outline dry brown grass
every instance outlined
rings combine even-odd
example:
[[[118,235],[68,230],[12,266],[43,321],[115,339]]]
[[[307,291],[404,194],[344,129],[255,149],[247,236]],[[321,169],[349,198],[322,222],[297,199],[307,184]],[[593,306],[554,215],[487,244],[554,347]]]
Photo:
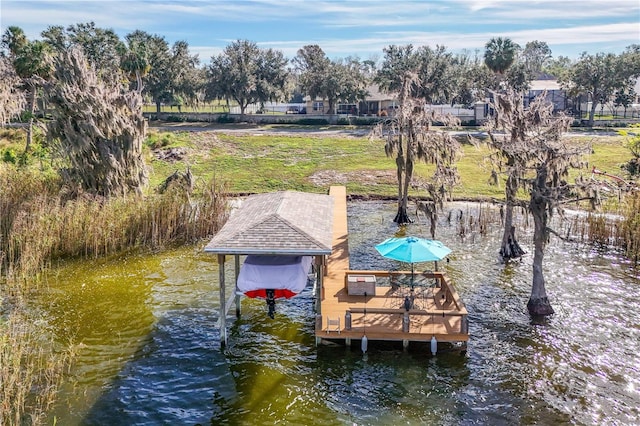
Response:
[[[0,208],[2,215],[0,222],[0,270],[6,281],[6,291],[14,296],[24,294],[33,288],[34,279],[52,259],[71,257],[95,258],[137,248],[157,249],[169,244],[196,241],[201,238],[213,235],[226,220],[227,206],[224,185],[214,179],[198,190],[198,198],[194,199],[181,187],[173,187],[162,194],[155,194],[145,197],[131,196],[108,199],[84,197],[65,202],[58,194],[54,185],[38,179],[28,172],[5,169],[4,173],[0,171]]]
[[[632,196],[628,197],[625,204],[624,217],[620,225],[621,240],[627,257],[635,262],[635,266],[640,263],[640,192],[635,192]]]
[[[11,313],[0,319],[0,425],[9,425],[42,424],[55,398],[59,383],[71,357],[71,351],[60,353],[55,351],[52,340],[38,326],[38,322],[26,316],[26,309],[13,309]]]
[[[193,193],[199,194],[195,199],[184,187],[173,186],[161,194],[153,194],[146,197],[133,196],[109,199],[89,197],[81,197],[70,201],[64,200],[58,180],[27,170],[7,166],[0,168],[0,425],[40,424],[53,401],[65,366],[71,356],[70,351],[56,352],[45,327],[39,326],[29,302],[40,285],[39,276],[53,259],[70,257],[81,258],[92,258],[109,255],[132,249],[156,249],[176,243],[191,242],[213,235],[224,223],[228,214],[225,185],[214,178]]]
[[[591,213],[584,219],[576,216],[568,226],[567,234],[573,230],[574,235],[578,235],[581,241],[602,246],[616,247],[624,251],[626,257],[633,262],[636,267],[640,264],[640,192],[635,191],[621,198],[616,216],[599,213]]]

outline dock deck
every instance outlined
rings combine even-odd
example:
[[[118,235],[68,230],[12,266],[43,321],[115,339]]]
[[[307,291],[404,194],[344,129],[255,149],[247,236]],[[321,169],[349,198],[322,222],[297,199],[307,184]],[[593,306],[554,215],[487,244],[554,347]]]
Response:
[[[469,338],[467,323],[467,311],[455,288],[443,272],[417,272],[412,280],[410,271],[384,271],[350,270],[346,202],[346,188],[341,186],[332,186],[329,193],[334,199],[333,246],[327,260],[320,293],[319,311],[316,320],[315,333],[317,339],[342,340],[361,339],[366,334],[368,340],[402,341],[406,343],[413,341],[428,342],[434,335],[438,342],[467,342]]]

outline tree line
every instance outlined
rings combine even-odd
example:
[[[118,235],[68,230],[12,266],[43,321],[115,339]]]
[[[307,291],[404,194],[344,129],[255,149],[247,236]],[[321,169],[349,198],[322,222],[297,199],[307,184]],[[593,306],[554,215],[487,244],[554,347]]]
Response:
[[[270,101],[301,101],[305,96],[327,102],[329,111],[334,113],[338,103],[356,103],[366,98],[368,86],[375,85],[384,90],[397,92],[400,88],[394,77],[409,69],[419,69],[418,76],[423,82],[421,97],[430,104],[471,104],[484,99],[487,90],[496,90],[507,85],[517,91],[526,90],[532,80],[544,75],[556,77],[572,99],[581,98],[592,102],[588,120],[591,126],[597,105],[609,102],[626,107],[637,98],[633,90],[635,80],[640,74],[640,44],[631,45],[621,54],[583,52],[576,61],[562,55],[555,58],[546,42],[535,40],[521,46],[507,38],[497,37],[488,41],[483,52],[470,50],[456,55],[443,46],[391,45],[383,49],[381,60],[362,60],[357,57],[330,59],[319,45],[306,45],[299,49],[295,57],[288,60],[280,50],[259,47],[253,41],[239,40],[230,43],[220,54],[212,56],[208,64],[203,64],[198,56],[191,53],[187,41],[178,41],[170,46],[163,36],[139,30],[131,32],[122,39],[111,29],[97,27],[93,22],[63,26],[52,26],[43,31],[39,40],[28,40],[21,28],[10,25],[2,36],[3,75],[11,67],[26,95],[27,115],[32,113],[41,85],[52,74],[52,59],[73,46],[80,47],[100,78],[109,83],[140,92],[146,102],[155,103],[158,113],[162,104],[197,106],[205,102],[220,99],[238,104],[243,115],[249,104],[263,104]]]

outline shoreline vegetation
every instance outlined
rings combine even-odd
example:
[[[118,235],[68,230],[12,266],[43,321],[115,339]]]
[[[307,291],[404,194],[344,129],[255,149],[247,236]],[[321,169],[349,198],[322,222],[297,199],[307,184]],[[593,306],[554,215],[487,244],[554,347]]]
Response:
[[[42,272],[56,260],[73,258],[90,259],[136,250],[158,250],[176,244],[196,244],[213,235],[225,222],[228,212],[228,198],[254,193],[287,190],[323,192],[331,185],[345,185],[351,200],[397,200],[396,163],[385,155],[383,142],[369,139],[367,133],[353,128],[336,126],[302,129],[278,126],[259,129],[236,126],[193,128],[177,126],[168,130],[150,127],[143,150],[151,179],[144,195],[108,199],[85,196],[69,199],[42,142],[36,142],[31,154],[21,157],[19,153],[24,145],[24,131],[3,129],[0,136],[0,273],[0,424],[42,424],[55,398],[57,385],[73,361],[73,342],[54,342],[47,333],[46,318],[40,318],[30,302],[40,289]],[[620,220],[611,220],[596,212],[590,212],[581,226],[585,241],[607,247],[619,247],[636,266],[640,257],[640,193],[623,197],[612,188],[604,202],[605,211],[617,215]],[[484,164],[489,148],[470,145],[464,132],[455,135],[463,145],[464,155],[457,164],[462,184],[453,191],[455,201],[500,202],[504,196],[503,185],[489,186],[490,168]],[[592,150],[586,161],[593,167],[623,176],[621,166],[632,158],[621,137],[594,133],[571,137],[567,143],[591,144]],[[418,201],[427,195],[420,188],[420,176],[429,173],[429,165],[418,164],[412,198]],[[167,176],[194,175],[195,186],[167,185]],[[583,176],[589,177],[591,168],[582,170]]]
[[[225,183],[211,175],[207,181],[198,180],[194,186],[165,184],[148,190],[147,195],[106,198],[86,196],[69,197],[48,158],[37,154],[43,151],[41,146],[35,147],[31,156],[12,155],[23,143],[24,134],[17,130],[13,133],[2,131],[0,145],[3,161],[0,165],[0,424],[43,424],[66,370],[73,364],[74,343],[55,341],[49,330],[48,321],[32,302],[46,283],[42,282],[43,272],[55,261],[74,258],[87,260],[139,250],[153,251],[179,244],[193,244],[215,233],[224,223],[228,212]]]

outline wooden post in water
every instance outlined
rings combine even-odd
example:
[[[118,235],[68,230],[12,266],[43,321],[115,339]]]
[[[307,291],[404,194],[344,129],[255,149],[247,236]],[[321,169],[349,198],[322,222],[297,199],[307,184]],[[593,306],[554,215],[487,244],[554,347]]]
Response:
[[[321,343],[321,339],[318,335],[318,334],[322,329],[322,315],[318,314],[316,314],[315,322],[316,338],[316,346],[320,344]]]
[[[220,323],[220,343],[222,348],[226,347],[227,342],[226,319],[226,311],[225,280],[225,255],[219,253],[218,257],[219,275],[219,283],[220,287],[219,291],[220,295],[220,315],[219,319]]]
[[[314,262],[316,269],[316,282],[315,289],[316,291],[314,296],[315,298],[315,304],[314,309],[317,314],[321,314],[321,299],[322,295],[323,279],[326,269],[324,256],[316,256]]]
[[[237,284],[238,286],[238,280],[240,269],[240,264],[239,255],[235,255],[235,287],[234,285],[235,291],[235,296],[236,314],[236,318],[240,318],[241,314],[241,300],[240,296],[237,291],[238,289]]]

